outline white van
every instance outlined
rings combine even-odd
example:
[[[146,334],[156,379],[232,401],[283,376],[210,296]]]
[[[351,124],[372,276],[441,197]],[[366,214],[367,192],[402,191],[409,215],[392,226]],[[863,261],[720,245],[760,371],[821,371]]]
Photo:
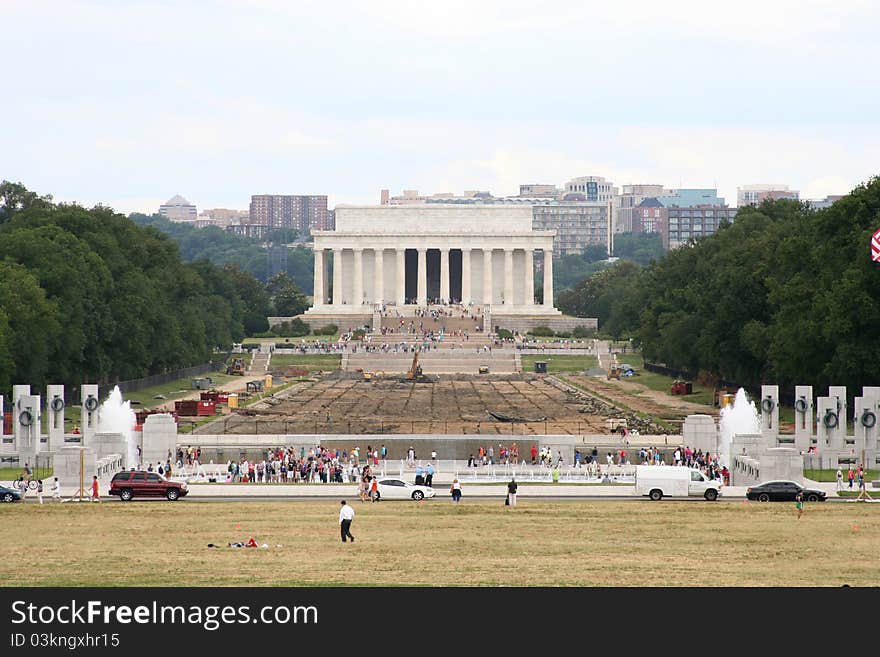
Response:
[[[672,497],[701,496],[710,501],[716,500],[721,494],[721,481],[717,479],[713,480],[707,477],[697,469],[681,466],[666,466],[636,465],[636,495],[647,496],[652,500],[659,500],[666,496]]]

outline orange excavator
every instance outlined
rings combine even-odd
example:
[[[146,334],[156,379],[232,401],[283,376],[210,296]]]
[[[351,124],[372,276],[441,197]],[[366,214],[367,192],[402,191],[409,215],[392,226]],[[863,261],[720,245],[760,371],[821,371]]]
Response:
[[[418,363],[419,357],[419,350],[414,353],[413,361],[410,368],[405,377],[404,381],[417,382],[431,382],[433,379],[427,376],[423,373],[421,365]]]

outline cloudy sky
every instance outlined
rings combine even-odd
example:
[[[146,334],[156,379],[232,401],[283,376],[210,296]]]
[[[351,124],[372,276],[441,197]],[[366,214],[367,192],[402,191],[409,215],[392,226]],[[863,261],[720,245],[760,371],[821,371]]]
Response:
[[[669,186],[716,187],[733,205],[738,184],[787,183],[808,199],[847,191],[880,171],[879,3],[874,0],[740,0],[715,4],[701,0],[528,1],[254,0],[0,0],[3,23],[0,176],[61,200],[108,204],[121,211],[155,211],[161,202],[179,192],[200,207],[247,208],[251,193],[329,194],[331,203],[378,203],[380,188],[433,192],[475,189],[514,195],[520,183],[562,183],[578,175],[601,175],[617,183],[659,183]]]

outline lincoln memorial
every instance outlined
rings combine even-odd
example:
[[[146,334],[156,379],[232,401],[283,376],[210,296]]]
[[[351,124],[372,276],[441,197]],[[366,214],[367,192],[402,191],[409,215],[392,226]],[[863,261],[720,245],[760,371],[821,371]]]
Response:
[[[521,320],[536,319],[527,325],[554,325],[564,318],[553,305],[553,231],[533,230],[531,206],[426,204],[394,206],[337,206],[335,231],[314,231],[314,304],[302,317],[314,326],[321,321],[344,321],[360,316],[372,316],[377,308],[393,309],[403,316],[429,304],[458,303],[491,311],[493,325],[506,325],[515,317]],[[535,303],[536,262],[541,264],[543,303]],[[595,326],[595,320],[578,320],[577,325]]]

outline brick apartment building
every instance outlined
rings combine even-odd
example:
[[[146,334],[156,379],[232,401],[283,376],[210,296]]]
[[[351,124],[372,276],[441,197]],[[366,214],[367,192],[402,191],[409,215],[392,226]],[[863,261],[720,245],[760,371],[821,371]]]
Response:
[[[324,230],[333,230],[331,215],[328,209],[326,195],[252,195],[250,206],[250,220],[251,224],[266,225],[269,230],[284,228],[295,229],[299,231]]]

